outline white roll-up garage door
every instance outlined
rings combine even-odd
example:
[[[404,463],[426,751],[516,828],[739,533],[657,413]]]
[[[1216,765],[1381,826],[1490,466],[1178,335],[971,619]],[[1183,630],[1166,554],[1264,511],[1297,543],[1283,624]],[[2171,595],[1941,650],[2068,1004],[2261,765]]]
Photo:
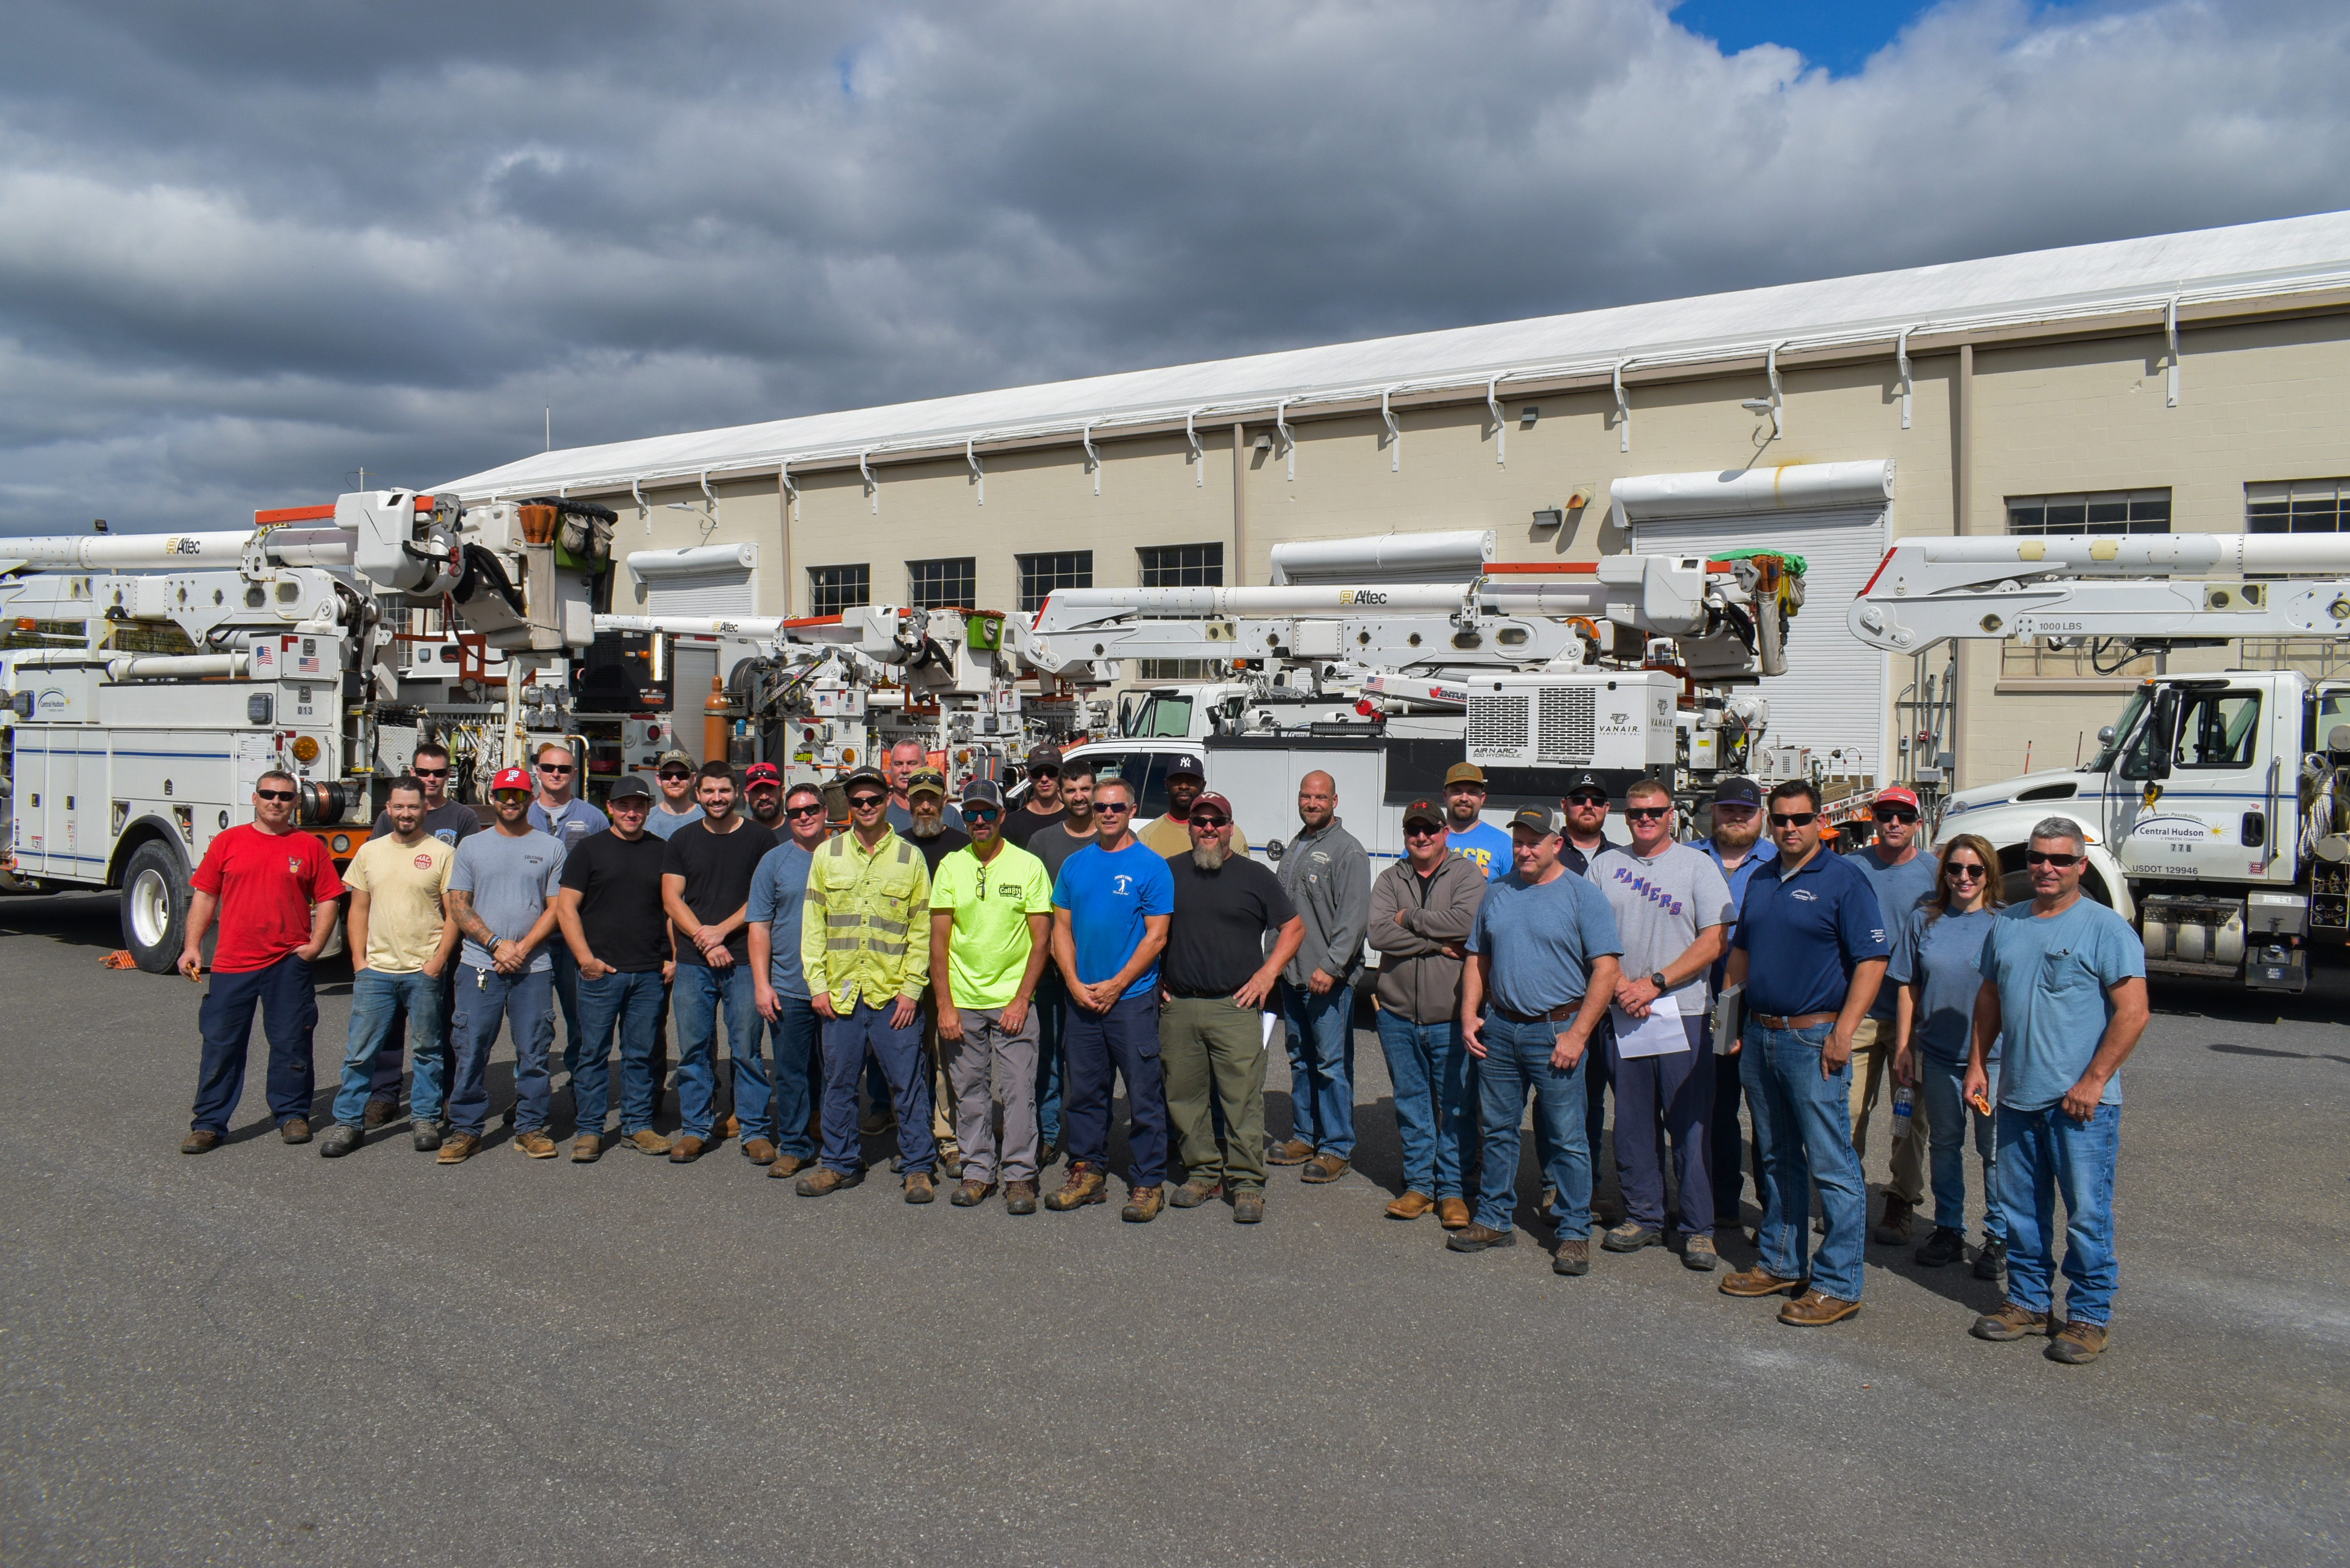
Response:
[[[653,616],[747,616],[756,613],[756,547],[754,544],[635,553],[628,558],[629,569],[646,588],[645,613]]]
[[[1881,780],[1887,742],[1888,657],[1856,641],[1846,628],[1844,611],[1874,573],[1889,544],[1887,501],[1873,496],[1869,504],[1795,511],[1640,518],[1636,505],[1627,521],[1635,552],[1669,554],[1747,548],[1780,550],[1804,556],[1806,605],[1789,628],[1787,674],[1762,680],[1759,690],[1770,703],[1771,716],[1765,744],[1806,746],[1831,774],[1855,773]],[[1829,751],[1841,749],[1857,763],[1830,760]],[[1884,490],[1891,489],[1889,462]]]

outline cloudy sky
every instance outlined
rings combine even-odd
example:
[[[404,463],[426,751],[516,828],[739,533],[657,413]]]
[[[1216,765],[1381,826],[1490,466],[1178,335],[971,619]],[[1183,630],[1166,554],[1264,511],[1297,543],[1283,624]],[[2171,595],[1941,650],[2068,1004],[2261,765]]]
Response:
[[[2334,0],[1953,0],[1936,5],[1588,0],[946,4],[485,0],[11,0],[0,50],[0,532],[234,524],[254,507],[325,500],[358,477],[423,484],[540,450],[546,405],[560,446],[1237,353],[2350,207],[2350,8]]]

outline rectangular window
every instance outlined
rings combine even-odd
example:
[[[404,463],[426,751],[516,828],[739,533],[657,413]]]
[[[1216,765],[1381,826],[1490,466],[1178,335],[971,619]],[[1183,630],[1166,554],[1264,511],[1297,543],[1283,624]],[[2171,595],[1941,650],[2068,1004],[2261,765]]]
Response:
[[[1016,556],[1020,610],[1034,613],[1050,594],[1063,588],[1092,587],[1093,584],[1093,556],[1091,551],[1066,551]]]
[[[907,562],[910,606],[920,608],[975,608],[975,557],[957,557]]]
[[[2010,535],[2166,535],[2170,532],[2171,492],[2162,489],[2012,497],[2006,502]]]
[[[2350,477],[2301,481],[2247,483],[2246,533],[2343,533],[2345,516],[2350,516]]]
[[[847,608],[870,604],[869,564],[808,567],[812,616],[837,615]]]
[[[1221,542],[1146,547],[1139,550],[1141,587],[1211,587],[1222,586],[1223,547]]]

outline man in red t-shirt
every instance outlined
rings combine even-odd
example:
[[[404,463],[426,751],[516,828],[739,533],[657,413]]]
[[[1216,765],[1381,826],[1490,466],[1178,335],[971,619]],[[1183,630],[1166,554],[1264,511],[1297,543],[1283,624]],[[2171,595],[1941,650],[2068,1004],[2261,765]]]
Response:
[[[212,983],[200,1010],[202,1063],[190,1133],[181,1151],[197,1155],[218,1146],[242,1097],[253,1015],[259,1005],[268,1043],[267,1100],[284,1142],[309,1142],[308,1115],[314,1088],[313,1034],[317,1014],[311,963],[331,935],[343,887],[319,838],[293,828],[297,783],[289,774],[272,770],[255,781],[253,823],[218,834],[193,876],[188,934],[178,968],[193,982],[202,972],[201,941],[217,912],[220,921]]]

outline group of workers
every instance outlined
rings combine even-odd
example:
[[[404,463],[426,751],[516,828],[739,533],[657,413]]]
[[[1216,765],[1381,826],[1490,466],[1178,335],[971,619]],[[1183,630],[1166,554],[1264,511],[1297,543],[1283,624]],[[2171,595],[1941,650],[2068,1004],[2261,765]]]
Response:
[[[1514,1246],[1521,1129],[1528,1110],[1555,1272],[1587,1273],[1609,1090],[1622,1216],[1598,1238],[1608,1253],[1673,1245],[1691,1271],[1721,1268],[1714,1233],[1742,1230],[1741,1096],[1752,1124],[1759,1260],[1719,1282],[1731,1297],[1786,1296],[1782,1322],[1822,1327],[1858,1311],[1868,1217],[1862,1157],[1880,1105],[1893,1119],[1892,1176],[1874,1240],[1903,1245],[1930,1177],[1933,1227],[1914,1259],[1927,1268],[1967,1261],[1965,1145],[1978,1152],[1984,1220],[1973,1271],[2007,1289],[1970,1332],[1991,1341],[2044,1335],[2052,1359],[2085,1363],[2106,1349],[2116,1279],[2112,1203],[2123,1064],[2147,1020],[2142,948],[2125,921],[2082,892],[2084,836],[2066,817],[2040,823],[2024,857],[2033,898],[2002,908],[1999,856],[1972,835],[1923,849],[1916,797],[1897,787],[1876,795],[1873,844],[1836,855],[1813,784],[1723,782],[1704,837],[1679,843],[1670,791],[1641,778],[1617,802],[1594,775],[1493,826],[1482,771],[1463,763],[1403,812],[1405,855],[1375,874],[1324,772],[1300,781],[1297,829],[1271,869],[1254,860],[1197,757],[1170,759],[1165,814],[1139,826],[1134,783],[1046,746],[1028,757],[1024,804],[976,778],[950,804],[945,780],[910,743],[843,778],[847,828],[832,831],[823,789],[758,763],[743,774],[676,753],[614,784],[602,813],[577,797],[574,753],[556,744],[491,780],[492,826],[447,800],[448,753],[426,744],[344,877],[293,822],[294,780],[264,775],[251,824],[219,835],[198,871],[182,971],[198,979],[204,930],[219,919],[190,1154],[217,1146],[239,1096],[255,1008],[270,1040],[269,1106],[286,1142],[309,1142],[312,969],[347,885],[355,976],[348,1047],[321,1154],[341,1158],[396,1116],[406,1037],[412,1147],[462,1164],[488,1135],[488,1059],[504,1024],[515,1061],[509,1119],[521,1154],[552,1159],[556,1016],[564,1016],[577,1163],[596,1161],[613,1142],[686,1164],[724,1141],[811,1199],[861,1182],[868,1138],[893,1128],[904,1201],[1002,1202],[1014,1215],[1107,1203],[1114,1085],[1127,1086],[1126,1221],[1223,1199],[1238,1223],[1261,1221],[1271,1165],[1326,1185],[1348,1172],[1355,1143],[1354,1011],[1368,949],[1402,1159],[1392,1219],[1435,1217],[1459,1253]],[[1275,1028],[1290,1053],[1291,1132],[1268,1145],[1263,1079]],[[656,1132],[673,1016],[679,1130]],[[2064,1314],[2054,1310],[2054,1202],[2067,1209]],[[720,1115],[720,1023],[731,1060],[732,1113]],[[1042,1173],[1066,1157],[1061,1185],[1040,1195]],[[1619,803],[1627,842],[1604,832]]]

